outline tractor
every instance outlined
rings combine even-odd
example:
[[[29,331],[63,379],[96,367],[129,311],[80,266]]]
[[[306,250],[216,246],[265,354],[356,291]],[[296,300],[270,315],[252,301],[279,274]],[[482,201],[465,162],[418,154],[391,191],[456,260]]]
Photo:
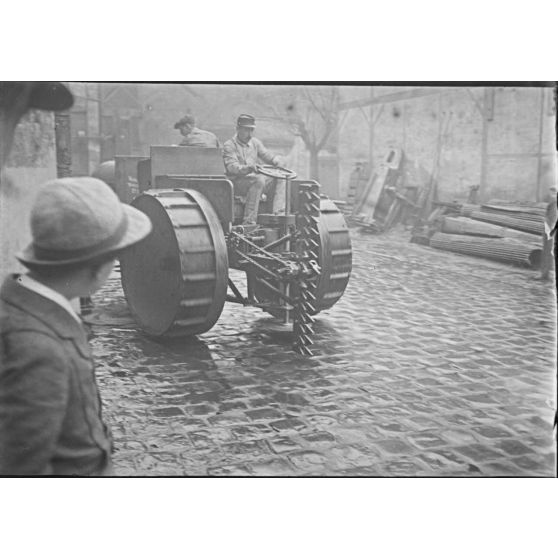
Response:
[[[123,291],[134,318],[146,333],[153,336],[193,336],[210,330],[217,321],[226,302],[254,306],[293,326],[295,351],[303,355],[312,355],[313,316],[331,307],[341,298],[349,280],[352,266],[352,251],[348,227],[342,214],[332,201],[320,193],[320,184],[311,180],[297,180],[295,173],[284,167],[258,166],[257,172],[285,182],[286,208],[284,216],[269,213],[270,201],[262,199],[256,225],[241,225],[244,199],[234,193],[232,181],[224,175],[222,157],[219,149],[176,146],[151,146],[149,158],[117,157],[115,167],[115,188],[120,197],[149,216],[153,225],[153,232],[143,241],[124,254],[120,260]],[[247,291],[244,295],[229,276],[229,268],[246,272]],[[131,199],[129,186],[131,181],[137,194]]]

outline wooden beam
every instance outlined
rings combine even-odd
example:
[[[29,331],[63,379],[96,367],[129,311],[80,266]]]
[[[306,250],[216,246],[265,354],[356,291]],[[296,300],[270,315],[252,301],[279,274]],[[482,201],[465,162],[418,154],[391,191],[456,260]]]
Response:
[[[536,152],[531,153],[490,153],[486,155],[491,158],[514,159],[533,158],[546,157],[550,157],[555,156],[555,153],[547,152],[549,153],[540,152],[542,153]]]
[[[373,103],[375,96],[374,88],[372,85],[370,88],[370,94],[369,119],[369,172],[372,173],[373,164],[374,146],[374,129],[375,125],[374,116],[374,103]]]
[[[55,137],[56,155],[57,177],[62,178],[72,176],[72,162],[71,139],[71,128],[70,111],[54,112],[55,122]]]
[[[482,107],[478,101],[477,100],[470,88],[465,88],[465,89],[471,98],[475,105],[480,115],[484,117],[484,112]]]
[[[409,90],[377,96],[373,98],[367,98],[344,102],[339,104],[339,110],[345,110],[378,104],[407,100],[415,98],[422,97],[444,93],[454,90],[454,88],[427,87],[429,88],[417,88]]]
[[[112,96],[114,96],[118,90],[118,85],[112,87],[112,89],[106,88],[101,90],[100,93],[100,100],[103,102],[108,102]]]
[[[541,185],[542,163],[543,134],[544,122],[545,88],[540,88],[540,109],[539,122],[538,155],[537,163],[536,196],[537,201],[541,201],[541,193],[544,201],[544,194],[542,194],[540,189]]]
[[[489,90],[485,86],[484,91],[483,98],[482,126],[481,153],[481,168],[480,179],[479,196],[482,202],[485,198],[486,183],[488,170],[488,125],[487,110],[490,102],[489,99],[490,94]]]

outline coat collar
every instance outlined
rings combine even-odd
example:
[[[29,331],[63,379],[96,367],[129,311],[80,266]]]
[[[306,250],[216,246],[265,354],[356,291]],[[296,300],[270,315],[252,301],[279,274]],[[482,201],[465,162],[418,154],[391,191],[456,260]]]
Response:
[[[63,338],[72,339],[87,343],[87,336],[84,327],[78,323],[65,309],[55,302],[21,285],[17,280],[17,274],[7,276],[0,290],[0,298],[4,301],[16,307],[33,316],[38,320],[42,322],[48,327],[54,330],[56,334]]]
[[[21,285],[28,289],[38,293],[40,295],[60,305],[75,318],[78,323],[81,323],[81,320],[68,299],[67,299],[61,294],[33,278],[29,274],[18,275],[16,279]]]
[[[253,137],[249,139],[246,143],[241,141],[238,136],[236,133],[233,139],[236,144],[243,147],[248,147],[252,146],[252,143],[254,138]]]

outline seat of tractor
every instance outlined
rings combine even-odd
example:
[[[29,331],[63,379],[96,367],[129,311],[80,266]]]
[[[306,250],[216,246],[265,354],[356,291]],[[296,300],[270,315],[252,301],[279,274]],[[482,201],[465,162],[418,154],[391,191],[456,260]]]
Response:
[[[241,221],[246,198],[247,190],[231,191],[233,183],[231,177],[226,176],[224,166],[221,149],[217,148],[190,147],[186,146],[151,146],[149,159],[141,160],[138,164],[138,171],[139,191],[143,192],[152,188],[160,189],[177,187],[181,179],[188,181],[188,187],[193,187],[209,196],[216,207],[221,220],[225,227],[228,220],[235,222]],[[263,193],[260,201],[264,203],[274,197]],[[225,182],[229,183],[231,190],[221,190],[221,185]],[[268,211],[264,204],[261,210]],[[218,196],[223,198],[217,202]]]

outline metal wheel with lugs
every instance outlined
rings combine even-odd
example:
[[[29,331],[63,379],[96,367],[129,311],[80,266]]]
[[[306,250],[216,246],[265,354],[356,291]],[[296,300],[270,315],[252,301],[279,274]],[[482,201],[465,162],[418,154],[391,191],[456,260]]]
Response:
[[[199,334],[209,330],[219,318],[225,302],[228,278],[228,258],[225,237],[216,212],[203,194],[191,189],[175,189],[171,190],[149,190],[135,199],[131,204],[149,216],[153,224],[153,232],[143,241],[125,253],[121,259],[122,286],[132,314],[146,333],[157,336],[186,336]]]
[[[352,249],[349,230],[343,215],[334,202],[322,195],[320,202],[320,218],[318,225],[320,240],[319,258],[318,263],[321,270],[315,294],[316,302],[316,314],[333,306],[342,296],[348,283],[352,268]]]
[[[314,315],[333,306],[342,296],[347,286],[352,268],[352,250],[349,230],[343,215],[334,203],[324,195],[320,197],[320,214],[317,226],[318,232],[316,240],[319,245],[317,249],[320,272],[318,280],[312,283],[310,287],[313,304],[310,313]],[[271,302],[270,306],[263,306],[264,310],[277,318],[284,319],[285,315],[284,310],[278,308],[280,301],[266,286],[265,282],[259,280],[259,275],[256,271],[247,273],[248,282],[252,289],[256,301],[260,303]],[[266,282],[279,289],[282,285],[268,278]]]

